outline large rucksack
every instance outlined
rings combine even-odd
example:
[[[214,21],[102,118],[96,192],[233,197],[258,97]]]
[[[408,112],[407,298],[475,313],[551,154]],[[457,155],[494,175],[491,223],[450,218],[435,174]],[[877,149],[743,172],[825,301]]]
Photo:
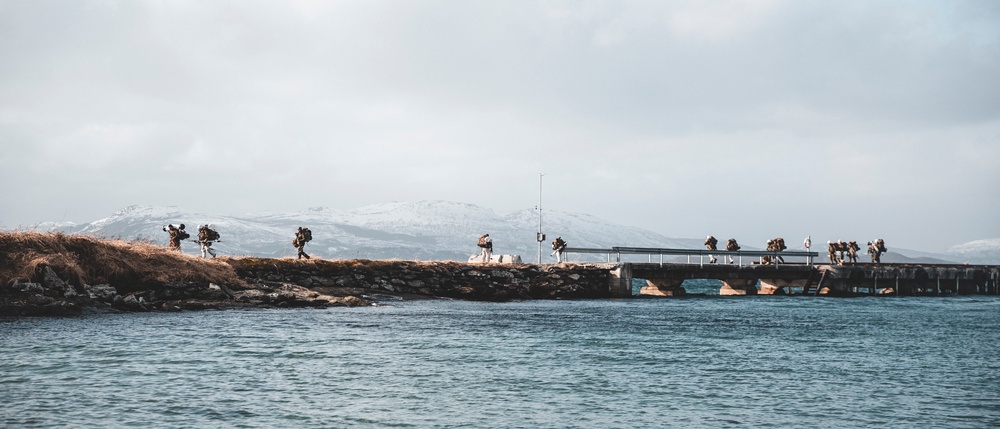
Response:
[[[312,240],[312,234],[310,228],[300,228],[292,242],[293,246],[297,248]]]
[[[479,238],[477,245],[482,248],[484,248],[488,247],[488,243],[486,240],[488,235],[484,235]]]
[[[199,239],[202,241],[216,241],[220,239],[220,234],[216,230],[206,227],[199,230]]]
[[[736,251],[740,250],[740,247],[735,239],[729,239],[727,242],[727,251]]]
[[[876,247],[879,251],[883,252],[887,252],[884,241],[883,239],[877,239],[876,242]]]
[[[177,234],[177,239],[180,240],[184,240],[189,238],[191,234],[187,233],[184,229],[178,229]]]

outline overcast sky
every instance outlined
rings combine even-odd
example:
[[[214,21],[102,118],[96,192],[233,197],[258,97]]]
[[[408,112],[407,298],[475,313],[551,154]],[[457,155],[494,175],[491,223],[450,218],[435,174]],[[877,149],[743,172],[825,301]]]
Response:
[[[543,209],[590,214],[676,237],[732,237],[755,247],[778,235],[798,247],[807,234],[815,241],[884,239],[892,246],[933,251],[976,239],[1000,237],[1000,1],[914,1],[508,1],[0,1],[0,226],[9,229],[45,221],[91,222],[132,204],[173,205],[192,211],[233,215],[261,211],[295,211],[317,206],[346,209],[387,201],[445,200],[477,204],[500,212],[533,208],[539,201],[539,173],[543,172]]]

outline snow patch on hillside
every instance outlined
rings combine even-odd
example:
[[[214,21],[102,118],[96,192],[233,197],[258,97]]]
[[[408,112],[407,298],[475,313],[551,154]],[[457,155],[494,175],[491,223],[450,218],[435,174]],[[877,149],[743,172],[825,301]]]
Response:
[[[945,251],[951,258],[963,262],[982,264],[1000,264],[1000,238],[985,239],[976,240],[951,247]]]
[[[288,213],[265,213],[237,216],[190,212],[178,207],[129,206],[105,218],[84,225],[66,225],[58,229],[64,232],[146,241],[166,245],[167,237],[162,226],[184,224],[193,237],[199,225],[209,223],[223,236],[214,247],[222,254],[236,256],[292,257],[296,252],[290,242],[298,226],[310,227],[314,237],[305,250],[316,257],[331,259],[365,258],[370,259],[464,260],[480,250],[474,245],[481,234],[488,233],[493,237],[495,254],[517,254],[527,261],[533,260],[539,247],[536,238],[538,216],[534,208],[502,213],[476,205],[444,201],[378,203],[346,211],[319,207]],[[582,247],[640,246],[645,247],[699,247],[697,240],[671,239],[644,229],[613,224],[589,215],[546,210],[542,221],[547,240],[543,245],[543,262],[551,262],[549,243],[557,236],[562,236],[571,246]],[[185,242],[181,247],[186,253],[199,254],[197,243]]]
[[[537,253],[538,211],[530,208],[501,213],[477,205],[445,201],[379,203],[349,210],[316,207],[296,212],[274,212],[234,215],[191,212],[175,206],[164,207],[135,205],[126,207],[105,218],[85,224],[47,222],[38,224],[33,230],[52,231],[145,241],[167,245],[167,234],[161,229],[168,224],[185,224],[191,236],[196,236],[198,224],[212,224],[223,238],[213,247],[225,256],[295,257],[296,249],[290,245],[295,231],[300,226],[312,228],[314,239],[305,250],[316,257],[331,259],[374,259],[463,260],[480,251],[475,244],[480,234],[489,233],[494,240],[494,254],[519,254],[526,263],[535,261]],[[586,214],[547,210],[543,212],[542,229],[547,239],[542,245],[542,262],[552,262],[550,243],[555,237],[563,237],[571,247],[607,248],[617,246],[702,249],[704,239],[667,237],[645,229],[617,224]],[[950,261],[983,264],[1000,264],[1000,238],[973,241],[953,247],[942,253],[931,253],[892,248],[882,259],[887,262],[929,262]],[[196,242],[184,242],[182,247],[186,253],[200,254]],[[756,250],[751,246],[743,245],[745,250]]]

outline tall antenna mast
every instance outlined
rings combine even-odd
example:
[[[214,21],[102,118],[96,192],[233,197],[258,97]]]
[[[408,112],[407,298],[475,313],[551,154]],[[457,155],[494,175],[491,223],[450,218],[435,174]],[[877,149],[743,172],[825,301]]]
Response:
[[[545,240],[545,236],[542,232],[542,177],[547,173],[539,173],[539,193],[538,214],[538,232],[536,237],[538,244],[538,248],[537,263],[541,265],[542,244]]]

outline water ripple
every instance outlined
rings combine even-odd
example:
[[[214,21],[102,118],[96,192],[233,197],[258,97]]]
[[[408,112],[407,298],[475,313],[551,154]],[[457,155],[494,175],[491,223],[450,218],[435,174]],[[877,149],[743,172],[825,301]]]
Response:
[[[21,427],[107,426],[260,427],[790,427],[994,427],[1000,425],[1000,300],[992,297],[831,299],[791,297],[719,297],[676,300],[540,301],[501,304],[452,301],[416,301],[366,309],[276,310],[105,315],[60,319],[0,320],[0,426]]]

